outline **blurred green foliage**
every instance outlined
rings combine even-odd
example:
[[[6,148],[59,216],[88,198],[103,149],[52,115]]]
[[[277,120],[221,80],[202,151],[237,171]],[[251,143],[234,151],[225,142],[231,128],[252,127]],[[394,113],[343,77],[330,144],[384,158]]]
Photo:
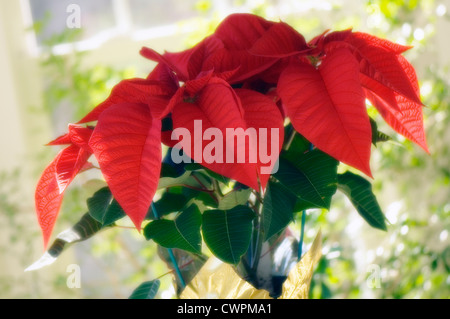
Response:
[[[316,273],[311,294],[312,298],[359,298],[363,297],[386,298],[448,298],[450,294],[450,253],[448,233],[450,226],[449,144],[450,130],[449,66],[440,64],[438,60],[423,60],[432,50],[437,18],[436,9],[439,4],[434,1],[372,0],[366,2],[369,15],[377,15],[378,26],[388,26],[381,31],[377,28],[370,32],[391,39],[400,39],[416,47],[406,54],[413,65],[426,65],[418,72],[424,106],[424,120],[431,154],[427,154],[410,142],[405,140],[386,126],[380,116],[375,119],[384,132],[389,132],[396,142],[380,144],[373,154],[377,167],[374,183],[375,191],[385,206],[385,212],[391,223],[386,234],[361,234],[360,241],[370,241],[365,254],[355,248],[359,245],[342,238],[342,232],[347,232],[352,218],[344,209],[336,217],[339,223],[324,216],[311,213],[308,222],[308,227],[316,227],[319,223],[328,236],[323,239],[329,247],[329,254],[325,255]],[[380,287],[369,287],[368,281],[373,274],[369,270],[371,265],[379,266]],[[367,259],[362,264],[368,269],[358,267],[358,258]]]
[[[78,120],[95,106],[105,99],[112,87],[122,79],[132,77],[135,71],[133,69],[121,70],[109,65],[96,65],[92,67],[86,67],[83,63],[89,54],[89,51],[81,51],[73,49],[68,54],[57,54],[54,52],[55,46],[63,44],[68,44],[81,40],[82,29],[67,29],[62,32],[54,35],[43,41],[41,56],[41,64],[43,75],[46,80],[46,86],[43,97],[43,106],[51,113],[55,113],[57,109],[63,107],[65,103],[70,104],[66,108],[70,113],[70,119],[74,121]]]

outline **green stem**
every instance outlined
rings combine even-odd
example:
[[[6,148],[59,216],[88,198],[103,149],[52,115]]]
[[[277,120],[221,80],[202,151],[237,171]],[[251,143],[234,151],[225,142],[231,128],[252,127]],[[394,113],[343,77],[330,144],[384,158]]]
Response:
[[[302,254],[302,249],[304,238],[304,232],[306,220],[306,210],[302,211],[301,229],[300,237],[299,241],[298,250],[298,261],[300,261]]]
[[[292,127],[294,126],[290,126],[290,134],[288,139],[284,146],[284,150],[286,151],[289,150],[290,147],[294,139],[296,134],[296,130]]]
[[[298,261],[300,261],[302,254],[302,249],[304,238],[304,234],[306,219],[306,210],[303,210],[302,213],[301,226],[301,230],[299,242],[298,251]],[[309,151],[312,151],[314,148],[314,146],[311,142],[309,146]]]
[[[181,273],[180,268],[179,268],[175,257],[172,249],[168,248],[168,253],[172,263],[173,263],[175,270],[176,273],[180,281],[181,285],[183,289],[186,287],[186,284]],[[153,202],[152,201],[151,208],[152,206],[152,211],[154,215],[155,219],[160,219],[160,217]]]
[[[263,241],[262,213],[263,207],[263,199],[261,195],[262,193],[262,187],[260,187],[260,192],[257,193],[258,200],[255,204],[255,211],[257,215],[254,224],[254,230],[252,238],[254,241],[253,249],[252,250],[251,263],[250,265],[255,282],[256,285],[258,285],[257,272],[258,267],[261,256]]]

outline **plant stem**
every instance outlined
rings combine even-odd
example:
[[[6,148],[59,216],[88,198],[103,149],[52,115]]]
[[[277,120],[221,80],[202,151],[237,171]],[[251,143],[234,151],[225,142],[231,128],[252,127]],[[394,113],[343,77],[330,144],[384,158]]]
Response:
[[[300,261],[302,254],[302,249],[304,238],[304,233],[306,218],[306,210],[305,210],[303,211],[302,212],[301,229],[300,237],[298,247],[298,261]]]
[[[255,286],[258,286],[258,279],[257,272],[259,263],[261,256],[263,241],[262,213],[263,207],[262,188],[260,185],[260,192],[255,193],[258,200],[255,204],[255,212],[257,216],[254,221],[253,228],[253,232],[251,246],[251,254],[250,267]]]
[[[207,188],[201,181],[193,172],[191,175],[203,188],[216,203],[219,203],[219,201],[215,195],[216,191],[215,189],[211,190],[208,190]],[[213,184],[215,180],[217,182],[214,178],[213,180]],[[215,187],[215,184],[214,185]],[[220,191],[220,188],[219,189]]]
[[[283,148],[285,151],[289,150],[290,147],[295,137],[296,134],[296,130],[292,127],[294,126],[290,126],[290,134],[288,139]]]
[[[224,196],[224,195],[220,187],[219,182],[215,179],[213,179],[213,184],[216,191],[220,197],[221,198],[225,197]]]
[[[302,213],[301,226],[301,230],[299,242],[298,251],[298,261],[300,261],[302,254],[302,249],[304,238],[304,234],[306,219],[306,210],[303,210]],[[309,151],[312,151],[314,148],[314,146],[311,142],[309,146]]]
[[[180,269],[177,264],[177,262],[172,249],[168,248],[168,253],[171,260],[174,266],[175,270],[176,273],[180,281],[181,285],[183,289],[186,287],[186,284],[182,276]],[[159,215],[153,202],[152,201],[151,208],[152,206],[152,211],[154,215],[155,219],[160,219]]]

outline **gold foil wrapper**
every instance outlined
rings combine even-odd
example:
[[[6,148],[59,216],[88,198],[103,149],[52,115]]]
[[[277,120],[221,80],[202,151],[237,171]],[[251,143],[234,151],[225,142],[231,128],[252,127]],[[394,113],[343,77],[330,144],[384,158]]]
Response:
[[[272,299],[268,291],[261,289],[257,289],[238,275],[232,266],[221,261],[214,257],[211,257],[180,295],[180,299]],[[321,257],[321,244],[322,238],[320,230],[311,247],[308,251],[290,272],[282,288],[282,294],[279,299],[307,299],[315,265],[318,263]]]
[[[308,299],[309,291],[315,265],[319,262],[321,256],[322,244],[321,246],[322,238],[320,230],[311,247],[308,251],[290,272],[282,287],[282,294],[279,299]]]

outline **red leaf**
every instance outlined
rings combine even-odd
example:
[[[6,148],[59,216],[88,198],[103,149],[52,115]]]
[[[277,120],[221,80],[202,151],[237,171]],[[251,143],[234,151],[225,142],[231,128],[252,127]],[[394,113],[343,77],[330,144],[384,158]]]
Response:
[[[67,145],[72,143],[70,138],[69,133],[67,133],[65,134],[46,144],[46,146]]]
[[[204,64],[204,70],[214,70],[216,74],[232,73],[227,75],[227,82],[234,84],[244,81],[258,74],[259,74],[273,65],[277,62],[277,58],[271,58],[252,55],[246,50],[232,50],[226,48],[215,51],[215,53],[208,57]]]
[[[217,37],[221,40],[227,49],[232,50],[249,50],[252,46],[274,23],[252,14],[242,13],[236,13],[228,16],[217,28],[214,34]]]
[[[199,44],[194,48],[196,49],[192,54],[189,59],[187,67],[189,79],[192,80],[198,77],[200,73],[205,72],[209,72],[213,70],[211,69],[205,68],[204,65],[205,60],[215,52],[224,48],[224,46],[221,40],[214,36],[211,36],[206,38]]]
[[[284,119],[275,102],[269,97],[257,92],[245,89],[237,89],[235,91],[241,101],[245,114],[244,118],[246,122],[247,128],[254,128],[257,132],[257,139],[258,145],[250,148],[258,152],[257,156],[258,174],[262,188],[265,189],[270,176],[276,164],[283,145],[284,137]],[[272,138],[276,139],[278,147],[272,144]],[[269,159],[260,157],[268,155]],[[263,144],[265,151],[261,148]],[[273,128],[275,135],[272,135]],[[268,134],[263,133],[264,129]]]
[[[69,124],[69,134],[72,144],[76,145],[81,148],[82,148],[87,152],[92,154],[92,151],[88,143],[93,132],[93,128],[89,127],[85,127],[75,124]]]
[[[170,68],[175,71],[178,78],[182,81],[186,81],[190,78],[189,73],[189,62],[193,53],[199,48],[194,47],[187,50],[180,52],[173,53],[169,52],[165,52],[159,60],[161,64],[166,64]]]
[[[246,126],[243,109],[239,99],[236,95],[231,87],[225,82],[219,79],[215,78],[212,84],[208,84],[199,95],[196,103],[181,103],[175,106],[173,113],[173,121],[174,129],[186,129],[189,133],[191,140],[190,147],[186,147],[184,151],[190,158],[217,173],[238,181],[258,191],[257,170],[257,164],[249,162],[249,155],[252,151],[251,146],[245,138],[245,132]],[[233,149],[227,141],[227,129],[239,129],[243,130],[235,134],[243,139],[244,143],[233,143]],[[215,149],[215,160],[207,155],[204,159],[205,154],[204,150],[216,138],[221,140],[216,141],[224,147],[221,149]],[[202,141],[206,130],[216,128],[220,130],[220,136],[211,137],[212,141]],[[238,163],[238,155],[244,154],[244,163]],[[232,159],[226,160],[227,151],[234,155]],[[202,127],[194,126],[196,120],[201,120]]]
[[[179,63],[173,63],[168,59],[164,56],[150,48],[144,47],[140,50],[140,54],[144,57],[158,63],[163,64],[167,66],[176,73],[177,77],[182,81],[186,81],[189,78],[187,70],[187,66],[190,56],[195,49],[193,48],[190,49],[177,54],[173,59],[177,60]]]
[[[396,131],[420,146],[427,152],[429,152],[427,145],[423,123],[423,113],[422,111],[423,105],[410,100],[394,91],[388,92],[376,90],[366,90],[366,96],[378,110],[388,124]],[[412,85],[414,91],[417,96],[420,96],[418,80],[414,70],[407,60],[402,56],[398,56],[398,60],[399,62],[407,72],[409,81]]]
[[[87,144],[91,135],[93,130],[91,128],[80,125],[74,124],[69,124],[69,132],[65,134],[46,144],[48,146],[75,144],[81,147],[85,147],[89,151],[88,145]]]
[[[362,47],[368,45],[381,48],[395,54],[400,54],[412,48],[412,46],[405,46],[392,42],[388,40],[379,38],[375,36],[366,33],[358,32],[354,32],[351,36],[350,40],[353,45],[357,47]]]
[[[56,164],[56,175],[58,186],[61,193],[63,193],[68,186],[84,166],[92,153],[87,151],[83,148],[81,148],[75,145],[71,145],[65,149],[61,152]]]
[[[36,188],[35,199],[35,205],[38,219],[43,235],[45,248],[46,248],[59,212],[63,197],[64,192],[68,186],[79,172],[86,167],[87,161],[91,154],[83,149],[75,145],[72,145],[60,151],[53,161],[48,165],[41,176]]]
[[[410,72],[414,73],[412,66],[406,61],[402,61],[403,57],[399,55],[410,48],[364,33],[358,32],[352,33],[350,30],[321,34],[309,43],[317,48],[314,53],[329,53],[340,48],[345,47],[349,49],[360,63],[360,68],[362,85],[372,91],[376,92],[377,95],[382,96],[388,101],[392,101],[389,91],[394,91],[408,99],[416,103],[420,103],[420,97],[414,89],[414,85],[409,79]],[[395,103],[392,107],[396,108]]]
[[[117,104],[102,113],[89,143],[94,152],[106,181],[109,186],[114,197],[139,230],[150,206],[158,185],[161,163],[161,120],[152,118],[150,110],[145,104],[129,103],[125,105]]]
[[[168,92],[175,92],[179,87],[178,79],[176,76],[167,65],[163,63],[159,63],[152,71],[148,76],[147,79],[152,81],[156,81],[162,85],[163,87],[167,88]]]
[[[395,94],[398,106],[400,107],[400,111],[393,109],[385,100],[369,90],[366,90],[366,96],[370,101],[378,110],[387,123],[396,131],[410,140],[422,147],[425,151],[429,153],[427,145],[423,123],[422,105],[410,101],[399,94]]]
[[[330,32],[330,30],[327,30],[318,36],[317,36],[311,40],[308,44],[310,47],[315,49],[313,54],[322,54],[324,50],[324,46],[329,43],[332,42],[343,42],[350,37],[352,33],[352,29],[348,29],[346,30]]]
[[[373,79],[362,73],[360,73],[360,81],[362,86],[367,90],[375,92],[379,95],[382,96],[385,101],[386,102],[384,106],[388,108],[395,109],[393,110],[399,111],[400,109],[395,96],[396,92],[385,86],[379,82]]]
[[[56,176],[56,165],[63,151],[62,150],[47,167],[42,174],[37,185],[35,195],[35,205],[38,221],[42,231],[44,243],[44,248],[46,248],[52,232],[59,212],[63,197],[63,195],[60,191]]]
[[[173,88],[162,86],[159,82],[145,79],[140,79],[136,78],[136,79],[123,80],[113,88],[109,97],[95,108],[82,119],[78,123],[78,124],[97,121],[100,115],[104,111],[113,105],[123,103],[140,103],[147,104],[151,103],[158,106],[154,106],[154,111],[161,114],[165,112],[164,108],[168,105],[163,103],[174,93]]]
[[[282,58],[297,54],[303,54],[310,50],[303,36],[286,23],[281,22],[275,24],[255,42],[250,50],[250,53],[259,56]]]
[[[364,93],[359,81],[358,64],[351,52],[345,49],[338,49],[329,54],[323,61],[318,70],[309,64],[300,62],[294,63],[281,75],[278,90],[294,128],[318,148],[339,160],[361,170],[370,177],[371,125],[366,111]]]
[[[191,80],[186,82],[185,86],[186,90],[185,90],[187,94],[193,96],[203,89],[208,83],[212,77],[213,76],[213,72],[211,69],[211,71],[200,74],[198,78]]]
[[[271,88],[276,87],[279,79],[280,74],[289,66],[292,59],[299,59],[298,55],[291,57],[280,59],[274,64],[265,70],[259,73],[249,80],[249,82],[262,81],[267,84],[269,84]],[[248,85],[247,81],[244,85]],[[263,92],[262,90],[258,92]]]
[[[184,82],[195,79],[202,71],[210,71],[203,68],[203,63],[208,56],[212,54],[215,50],[223,48],[223,43],[217,37],[212,36],[205,38],[205,39],[190,49],[179,52],[166,52],[162,55],[151,49],[143,47],[140,54],[147,58],[165,65],[176,73],[179,79]]]
[[[402,52],[403,46],[398,46],[397,51],[388,47],[395,46],[386,40],[379,39],[372,36],[364,36],[351,34],[350,36],[345,37],[345,41],[325,41],[324,51],[328,53],[340,48],[345,47],[352,51],[355,57],[359,61],[360,67],[360,72],[365,76],[362,83],[364,87],[376,92],[380,95],[383,95],[383,91],[389,90],[394,91],[408,99],[417,103],[421,103],[420,98],[414,88],[414,84],[410,81],[409,77],[411,73],[415,74],[413,67],[400,55],[395,52]],[[375,39],[380,40],[374,44]]]
[[[191,49],[176,53],[167,52],[162,55],[151,49],[144,47],[141,51],[141,55],[152,60],[166,65],[176,73],[181,81],[195,80],[202,73],[213,71],[216,76],[226,79],[231,83],[236,83],[246,79],[270,67],[278,59],[263,57],[259,57],[249,54],[248,49],[275,23],[267,21],[262,18],[249,14],[234,14],[227,17],[218,27],[213,35],[208,37]]]
[[[234,71],[236,72],[227,78],[228,82],[234,84],[247,79],[261,72],[274,64],[278,60],[275,58],[270,58],[252,55],[248,51],[253,45],[274,23],[252,14],[239,13],[228,16],[217,28],[212,37],[220,40],[224,47],[216,46],[215,50],[209,52],[210,54],[204,56],[203,71],[208,71],[213,69],[216,75]]]
[[[364,74],[408,99],[417,103],[421,103],[420,98],[413,86],[413,84],[409,78],[411,74],[414,70],[410,64],[405,61],[403,57],[375,47],[369,47],[371,48],[358,49],[363,55],[360,65],[360,71]],[[368,89],[373,90],[377,88],[371,87],[367,87]]]
[[[172,121],[172,115],[171,113],[174,107],[174,106],[183,101],[184,95],[185,97],[186,86],[182,86],[178,90],[170,100],[167,109],[168,114],[163,118],[161,120],[164,125],[164,121]],[[176,142],[171,140],[172,128],[172,123],[170,129],[163,127],[162,126],[161,138],[161,142],[167,146],[171,148],[176,144]]]

